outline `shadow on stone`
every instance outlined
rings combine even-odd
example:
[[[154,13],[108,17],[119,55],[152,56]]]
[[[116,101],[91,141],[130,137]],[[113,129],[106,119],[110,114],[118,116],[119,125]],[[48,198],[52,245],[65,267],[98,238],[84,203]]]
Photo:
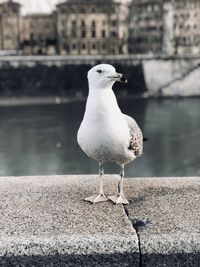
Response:
[[[127,267],[135,267],[139,265],[138,260],[138,254],[125,253],[127,254],[103,254],[81,255],[59,255],[59,254],[43,256],[18,256],[4,257],[0,257],[0,266],[9,267],[24,266],[22,267],[28,266],[57,267],[71,266],[75,267],[86,266],[97,266],[116,267],[120,266]]]
[[[139,230],[140,230],[147,227],[151,226],[152,224],[149,219],[145,220],[144,220],[135,219],[131,221],[134,229],[135,229],[137,233],[138,231]]]
[[[142,255],[142,267],[167,267],[165,266],[172,267],[199,267],[200,265],[200,252],[198,253],[178,253],[163,255],[165,254],[146,254]]]

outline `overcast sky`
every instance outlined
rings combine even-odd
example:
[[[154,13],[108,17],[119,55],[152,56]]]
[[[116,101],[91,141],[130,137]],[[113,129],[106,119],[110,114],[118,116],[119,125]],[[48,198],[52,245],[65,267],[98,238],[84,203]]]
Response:
[[[60,0],[12,0],[19,3],[22,5],[22,12],[26,14],[29,13],[36,13],[40,12],[45,13],[49,13],[59,1]],[[6,2],[6,0],[0,0],[0,2]],[[63,0],[62,2],[64,2]]]
[[[65,0],[12,0],[19,3],[22,5],[22,10],[23,14],[32,13],[36,13],[40,12],[44,13],[48,13],[52,11],[57,3],[60,2],[65,2]],[[7,0],[0,0],[0,2],[4,2]],[[128,0],[124,0],[122,1],[126,1]]]

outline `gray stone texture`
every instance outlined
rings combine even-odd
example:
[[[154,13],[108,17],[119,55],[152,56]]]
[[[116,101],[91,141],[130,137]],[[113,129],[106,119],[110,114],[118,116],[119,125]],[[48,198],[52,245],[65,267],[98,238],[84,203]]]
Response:
[[[140,243],[142,266],[154,267],[159,266],[165,266],[174,267],[178,266],[182,267],[187,266],[200,266],[200,178],[196,177],[189,177],[185,178],[182,177],[178,178],[158,178],[136,179],[127,179],[125,183],[125,191],[131,204],[125,207],[130,220],[137,231]]]
[[[82,200],[98,191],[98,176],[50,176],[48,177],[0,177],[0,267],[19,266],[101,266],[175,267],[200,267],[200,178],[196,177],[181,178],[138,178],[126,179],[124,189],[125,195],[131,203],[125,207],[113,205],[111,202],[91,204]],[[105,177],[104,182],[105,193],[110,196],[116,192],[118,177],[111,175]]]
[[[109,202],[93,205],[87,202],[83,201],[84,198],[97,192],[98,184],[98,176],[52,176],[50,177],[12,177],[0,178],[0,266],[138,266],[139,262],[139,252],[137,235],[124,211],[123,206],[116,206]],[[115,193],[117,180],[115,176],[111,176],[105,179],[105,192],[111,194]]]

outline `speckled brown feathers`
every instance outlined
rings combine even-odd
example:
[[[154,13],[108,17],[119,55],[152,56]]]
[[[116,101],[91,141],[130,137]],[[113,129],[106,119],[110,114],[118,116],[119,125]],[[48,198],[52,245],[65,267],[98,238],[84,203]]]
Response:
[[[130,131],[130,142],[128,148],[128,150],[133,151],[134,155],[137,157],[141,156],[143,151],[143,136],[141,131],[139,127],[134,119],[127,115],[124,115],[129,127]]]
[[[141,138],[141,134],[140,131],[134,132],[130,130],[131,138],[130,143],[128,149],[133,151],[134,155],[137,157],[141,156],[142,152],[143,146]]]

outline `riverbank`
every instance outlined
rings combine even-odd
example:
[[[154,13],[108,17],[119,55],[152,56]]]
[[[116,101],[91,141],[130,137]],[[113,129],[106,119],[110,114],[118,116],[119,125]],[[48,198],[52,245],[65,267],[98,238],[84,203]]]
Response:
[[[125,74],[129,84],[123,86],[115,85],[116,90],[121,89],[131,95],[135,94],[159,97],[179,97],[200,96],[200,85],[198,78],[200,74],[200,58],[195,56],[173,57],[158,57],[147,55],[125,55],[111,56],[107,56],[17,56],[10,56],[0,57],[0,94],[6,96],[15,96],[17,97],[25,95],[30,96],[40,96],[57,95],[61,97],[69,95],[73,96],[77,93],[87,94],[88,87],[87,82],[87,72],[93,66],[100,63],[108,63],[114,65],[118,72]]]
[[[68,94],[73,95],[77,90],[82,92],[85,95],[87,91],[87,82],[86,75],[89,69],[93,66],[100,63],[106,63],[113,64],[117,70],[125,74],[129,82],[125,90],[133,94],[142,94],[146,93],[150,96],[165,97],[200,96],[200,86],[199,82],[200,68],[199,69],[200,60],[199,56],[186,55],[182,56],[146,55],[133,55],[77,56],[63,56],[53,55],[51,56],[6,56],[0,57],[0,94],[7,96],[21,96],[25,95],[32,96],[52,94],[62,96]]]
[[[62,96],[64,97],[56,96],[42,96],[44,97],[38,96],[30,97],[26,96],[18,97],[0,97],[0,107],[19,106],[27,106],[48,105],[52,105],[67,104],[71,103],[84,102],[87,100],[87,96],[79,95],[75,96]],[[150,95],[147,93],[140,95],[129,95],[123,94],[117,97],[118,100],[145,99],[154,99],[160,101],[164,100],[165,99],[171,99],[173,100],[189,98],[200,98],[200,96],[186,96],[188,97],[182,96],[167,96],[165,97],[157,95]]]
[[[28,97],[24,96],[25,97],[1,97],[0,100],[0,107],[7,106],[20,106],[39,105],[55,105],[71,103],[82,101],[86,101],[86,97],[82,96],[72,97],[63,97],[55,96],[35,97],[37,96],[32,97]]]
[[[200,177],[160,178],[143,178],[125,179],[125,193],[131,204],[127,206],[115,206],[110,202],[93,205],[83,201],[83,198],[96,192],[98,184],[98,176],[75,176],[17,177],[0,177],[0,195],[1,203],[0,210],[1,214],[0,219],[0,265],[5,266],[29,265],[46,266],[136,266],[159,267],[163,266],[184,267],[189,266],[198,267],[200,262],[200,212],[199,205]],[[105,194],[112,194],[116,192],[118,177],[110,174],[105,180]]]
[[[43,97],[51,95],[61,97],[82,95],[86,96],[88,93],[88,87],[87,74],[89,70],[93,65],[59,65],[61,66],[53,65],[47,65],[40,62],[31,66],[27,65],[14,66],[9,62],[0,66],[0,95],[6,97],[21,97],[25,96],[32,97]],[[118,72],[125,74],[129,84],[124,84],[116,83],[114,86],[116,92],[122,91],[128,94],[142,94],[146,92],[146,88],[143,73],[142,64],[136,66],[122,65],[115,65]]]

